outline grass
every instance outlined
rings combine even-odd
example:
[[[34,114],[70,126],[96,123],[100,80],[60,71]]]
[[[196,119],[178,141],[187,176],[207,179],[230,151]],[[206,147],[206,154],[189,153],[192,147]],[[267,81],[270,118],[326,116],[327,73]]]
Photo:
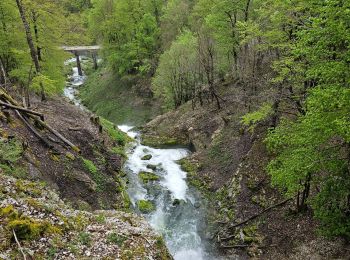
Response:
[[[106,240],[107,238],[107,242],[113,244],[117,244],[120,248],[123,244],[125,240],[126,242],[127,238],[116,233],[112,232],[113,233],[108,234]]]
[[[83,158],[82,159],[85,169],[90,172],[92,176],[92,178],[97,185],[97,191],[103,191],[106,184],[106,182],[104,177],[99,171],[96,165],[90,160]]]
[[[113,140],[117,142],[119,145],[124,146],[130,139],[125,133],[120,130],[111,122],[103,118],[101,118],[101,121],[100,121],[103,128]]]
[[[2,162],[9,163],[14,163],[18,161],[21,158],[23,151],[22,145],[20,141],[16,139],[7,140],[5,139],[1,139],[0,142],[0,159]]]
[[[87,232],[80,232],[79,235],[79,242],[84,245],[89,246],[91,243],[91,238],[89,233]]]

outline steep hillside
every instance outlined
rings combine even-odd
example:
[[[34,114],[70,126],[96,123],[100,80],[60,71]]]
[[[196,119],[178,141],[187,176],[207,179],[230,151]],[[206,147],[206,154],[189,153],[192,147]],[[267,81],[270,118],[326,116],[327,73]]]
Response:
[[[39,102],[36,96],[31,96],[31,109],[44,114],[46,124],[50,126],[75,145],[72,147],[68,146],[59,138],[37,121],[25,118],[36,130],[36,134],[26,126],[14,110],[2,107],[0,125],[0,255],[0,259],[20,258],[21,252],[36,259],[60,258],[65,259],[109,257],[127,259],[134,256],[159,259],[169,259],[170,257],[161,237],[152,232],[149,225],[141,218],[129,213],[130,200],[125,190],[127,180],[121,169],[125,157],[124,147],[129,141],[128,137],[120,131],[111,122],[84,111],[59,97],[51,98],[45,102]],[[14,98],[17,91],[11,91]],[[44,140],[38,139],[38,133]],[[3,93],[0,99],[4,100]]]
[[[194,151],[190,159],[181,161],[182,167],[189,172],[188,177],[191,184],[201,190],[203,195],[211,201],[212,208],[208,209],[208,227],[206,233],[219,248],[224,256],[239,254],[242,258],[255,257],[263,259],[300,259],[314,256],[318,259],[340,258],[345,259],[348,254],[349,246],[345,239],[328,240],[318,235],[318,222],[314,220],[311,209],[301,213],[295,213],[295,200],[282,196],[281,192],[272,186],[270,177],[267,173],[266,168],[273,155],[268,153],[264,141],[268,129],[271,125],[273,118],[268,118],[258,123],[252,131],[242,124],[242,116],[250,110],[235,98],[234,91],[240,91],[238,86],[224,90],[221,94],[226,99],[222,109],[218,110],[214,104],[204,104],[193,109],[190,102],[175,110],[156,118],[143,127],[143,140],[147,145],[160,146],[165,146],[169,144],[177,144],[190,146]]]
[[[144,219],[132,214],[119,211],[107,210],[90,212],[75,210],[59,198],[58,194],[42,183],[20,180],[0,173],[0,259],[22,259],[22,254],[31,259],[101,259],[133,259],[137,258],[170,259],[162,238],[155,234]]]
[[[92,74],[89,74],[87,81],[84,86],[80,91],[80,96],[85,106],[95,113],[108,119],[117,124],[123,124],[127,123],[131,125],[139,125],[143,124],[151,119],[156,115],[160,114],[160,108],[155,99],[153,99],[153,94],[150,89],[150,79],[136,76],[127,76],[120,78],[116,73],[104,68]]]

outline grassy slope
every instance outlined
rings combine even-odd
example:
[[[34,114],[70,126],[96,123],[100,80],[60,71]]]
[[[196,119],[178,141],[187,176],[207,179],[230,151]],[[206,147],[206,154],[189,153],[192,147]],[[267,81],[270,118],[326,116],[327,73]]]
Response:
[[[159,109],[154,105],[155,101],[150,96],[149,87],[149,81],[134,77],[130,77],[121,79],[119,78],[111,72],[104,69],[101,69],[94,73],[90,74],[86,83],[81,89],[80,94],[84,104],[93,112],[108,119],[117,124],[123,124],[140,125],[148,121],[158,113]]]

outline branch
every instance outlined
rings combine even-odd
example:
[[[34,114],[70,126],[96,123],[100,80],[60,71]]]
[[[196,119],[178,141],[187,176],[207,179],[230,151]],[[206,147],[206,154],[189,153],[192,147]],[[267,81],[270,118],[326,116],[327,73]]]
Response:
[[[17,115],[24,123],[34,134],[36,136],[49,148],[52,149],[53,147],[53,145],[52,145],[40,134],[39,133],[28,121],[18,110],[15,110],[15,111]]]
[[[256,214],[252,216],[241,222],[235,224],[229,227],[230,228],[235,228],[239,226],[243,225],[252,220],[253,220],[258,217],[270,210],[279,206],[283,205],[293,199],[295,198],[293,197],[291,198],[289,198],[283,201],[271,206]],[[230,240],[230,239],[234,238],[234,235],[231,235],[231,236],[219,239],[222,241]]]
[[[34,111],[21,107],[9,104],[0,100],[0,105],[3,106],[7,107],[8,108],[17,110],[23,112],[30,114],[32,114],[40,117],[41,120],[44,120],[44,115],[41,113]]]
[[[14,230],[12,230],[13,232],[14,237],[17,244],[19,248],[19,249],[21,252],[24,259],[25,260],[26,260],[26,256],[17,238],[16,234]]]

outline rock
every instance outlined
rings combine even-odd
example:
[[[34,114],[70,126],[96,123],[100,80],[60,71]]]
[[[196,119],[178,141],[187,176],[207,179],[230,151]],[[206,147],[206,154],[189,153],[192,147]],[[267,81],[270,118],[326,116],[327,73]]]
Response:
[[[199,207],[200,209],[200,205],[201,206],[199,202],[195,202],[194,205],[194,207],[198,209]]]
[[[68,152],[67,152],[65,156],[67,156],[65,157],[73,161],[74,159],[75,161],[75,157],[72,153]]]
[[[174,199],[173,203],[171,204],[174,206],[178,206],[187,204],[186,203],[186,201],[181,199]]]
[[[144,184],[146,184],[150,181],[155,181],[159,180],[160,177],[155,174],[151,172],[140,172],[138,175],[141,180],[142,180]]]
[[[150,169],[154,171],[157,169],[157,165],[149,164],[146,166],[149,170]]]
[[[152,157],[154,157],[150,154],[144,156],[140,159],[143,160],[151,160]]]
[[[174,206],[175,206],[179,205],[181,201],[179,199],[175,199],[172,204]]]

